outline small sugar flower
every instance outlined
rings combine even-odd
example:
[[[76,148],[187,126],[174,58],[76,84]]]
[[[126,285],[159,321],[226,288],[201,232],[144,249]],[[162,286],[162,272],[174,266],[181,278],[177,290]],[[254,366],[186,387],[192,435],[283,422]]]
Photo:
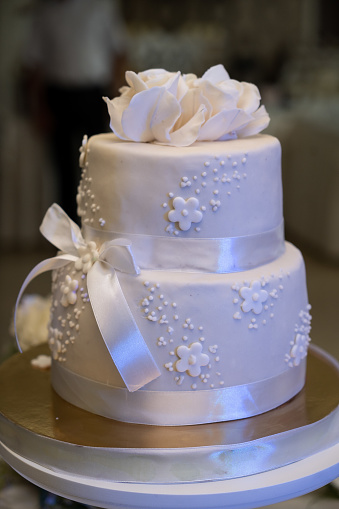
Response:
[[[180,197],[176,197],[173,201],[174,210],[171,210],[168,214],[168,220],[173,223],[178,222],[180,230],[186,231],[190,229],[192,223],[199,223],[202,219],[202,212],[198,210],[199,202],[197,198],[193,197],[186,200]]]
[[[79,149],[80,154],[79,161],[79,166],[82,168],[84,168],[86,159],[87,150],[88,136],[86,135],[85,134],[82,140],[82,144],[80,148]]]
[[[37,357],[31,360],[31,365],[36,368],[43,370],[45,370],[51,367],[51,357],[46,355],[38,355]]]
[[[209,362],[209,355],[201,353],[203,348],[201,343],[195,342],[190,345],[189,347],[182,345],[178,347],[176,353],[179,359],[175,364],[176,371],[181,372],[187,372],[190,376],[195,377],[199,376],[201,373],[201,367],[206,366]]]
[[[82,270],[83,274],[87,274],[94,262],[98,260],[98,253],[96,243],[91,241],[85,246],[78,247],[79,257],[75,262],[75,269],[79,271]]]
[[[297,334],[292,345],[289,355],[286,357],[289,362],[289,366],[293,367],[299,365],[302,359],[304,359],[307,355],[308,346],[309,342],[309,337],[305,335],[301,334]]]
[[[61,286],[62,297],[61,298],[61,303],[64,307],[68,307],[68,305],[73,305],[76,303],[77,299],[78,281],[76,280],[72,280],[72,278],[68,275],[66,275],[64,283]]]
[[[52,355],[53,359],[57,360],[62,349],[62,344],[60,340],[62,339],[63,335],[63,333],[56,328],[49,327],[49,337],[48,342]]]
[[[240,296],[244,299],[243,303],[241,305],[242,310],[246,313],[252,310],[256,314],[260,314],[263,308],[263,303],[268,299],[268,294],[266,290],[262,290],[262,286],[260,281],[253,281],[250,287],[245,286],[241,288],[239,292]]]

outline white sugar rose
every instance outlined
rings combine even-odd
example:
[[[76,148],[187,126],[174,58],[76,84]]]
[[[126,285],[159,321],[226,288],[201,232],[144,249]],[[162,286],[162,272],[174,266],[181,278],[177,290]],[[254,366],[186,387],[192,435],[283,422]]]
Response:
[[[217,65],[208,70],[200,79],[196,80],[194,85],[200,89],[202,93],[202,100],[207,109],[206,119],[199,132],[198,140],[205,141],[210,140],[223,140],[233,138],[249,136],[256,134],[267,127],[269,123],[269,117],[263,105],[259,109],[260,101],[260,94],[258,88],[252,84],[231,79],[222,65]]]
[[[205,106],[195,99],[199,92],[189,88],[189,83],[197,77],[191,75],[183,76],[179,72],[175,73],[168,72],[162,69],[154,69],[137,74],[128,70],[126,74],[126,80],[129,86],[121,88],[121,96],[111,100],[104,98],[107,104],[111,120],[110,127],[120,139],[141,142],[148,142],[157,141],[164,144],[179,146],[191,145],[197,138],[200,127],[204,121],[205,116]]]
[[[110,100],[105,97],[111,121],[110,125],[112,130],[120,139],[138,142],[154,142],[177,146],[187,146],[197,141],[222,140],[253,135],[266,128],[269,122],[268,114],[263,106],[259,107],[260,95],[256,86],[248,83],[241,83],[231,79],[222,64],[210,68],[199,80],[194,74],[183,75],[179,72],[174,73],[159,69],[149,70],[138,74],[129,71],[125,74],[128,85],[122,88],[120,97]]]

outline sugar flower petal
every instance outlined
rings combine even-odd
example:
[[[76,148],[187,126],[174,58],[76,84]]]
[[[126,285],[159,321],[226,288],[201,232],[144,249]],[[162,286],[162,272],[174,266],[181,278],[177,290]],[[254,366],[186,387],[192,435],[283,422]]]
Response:
[[[269,124],[270,118],[263,104],[252,116],[253,118],[250,122],[238,131],[238,136],[242,138],[255,135],[265,129]]]
[[[219,83],[226,80],[229,80],[230,78],[229,74],[228,74],[223,65],[219,64],[214,66],[213,66],[206,71],[203,75],[201,79],[210,81],[212,83]]]

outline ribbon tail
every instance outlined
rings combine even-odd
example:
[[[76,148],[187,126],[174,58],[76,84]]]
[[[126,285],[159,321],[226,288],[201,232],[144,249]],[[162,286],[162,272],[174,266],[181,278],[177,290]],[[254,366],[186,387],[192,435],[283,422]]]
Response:
[[[133,392],[160,376],[160,372],[139,330],[125,298],[116,273],[102,262],[96,262],[87,274],[88,291],[92,307],[99,329],[113,361],[129,391]]]
[[[16,301],[14,313],[14,328],[17,345],[20,352],[22,353],[22,349],[20,344],[20,340],[17,333],[16,321],[18,308],[23,294],[25,290],[31,281],[36,277],[48,271],[60,268],[73,261],[77,258],[71,255],[61,255],[51,258],[47,259],[41,262],[33,268],[26,278],[21,288]]]

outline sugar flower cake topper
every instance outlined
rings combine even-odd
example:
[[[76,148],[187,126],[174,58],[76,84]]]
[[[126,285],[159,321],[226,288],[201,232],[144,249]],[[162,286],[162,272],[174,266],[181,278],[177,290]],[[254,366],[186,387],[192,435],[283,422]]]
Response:
[[[138,142],[157,142],[163,144],[177,146],[188,146],[197,141],[225,140],[254,135],[266,128],[269,123],[269,117],[264,106],[260,106],[260,92],[254,84],[232,80],[222,65],[216,65],[205,72],[201,79],[193,74],[172,73],[162,69],[151,69],[137,74],[131,71],[126,72],[127,86],[122,87],[120,96],[113,99],[104,98],[109,112],[111,129],[120,139]]]

